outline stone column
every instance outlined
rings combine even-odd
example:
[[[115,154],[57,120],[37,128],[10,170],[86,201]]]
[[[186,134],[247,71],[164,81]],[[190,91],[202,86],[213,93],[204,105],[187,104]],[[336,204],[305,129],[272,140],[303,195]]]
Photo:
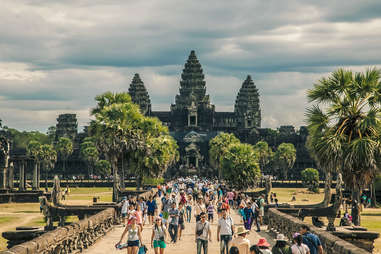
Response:
[[[21,160],[18,162],[19,166],[19,190],[25,190],[25,161],[23,160]]]
[[[200,167],[199,166],[199,161],[197,156],[195,159],[196,160],[195,165],[196,163],[196,168]]]
[[[5,167],[1,167],[0,182],[0,189],[5,189],[7,186],[7,168],[4,166]]]
[[[39,162],[37,165],[37,171],[38,169],[37,174],[37,189],[40,190],[41,174],[41,165]]]
[[[34,163],[33,177],[32,182],[32,188],[33,190],[37,190],[39,189],[38,186],[38,165],[36,161]]]
[[[9,189],[13,189],[14,185],[14,165],[12,161],[9,165],[8,172],[8,187]]]

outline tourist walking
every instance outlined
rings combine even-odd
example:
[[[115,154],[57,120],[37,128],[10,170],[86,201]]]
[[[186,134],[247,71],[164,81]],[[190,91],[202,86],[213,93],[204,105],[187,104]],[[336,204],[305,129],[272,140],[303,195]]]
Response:
[[[250,248],[250,243],[249,239],[246,238],[247,232],[250,232],[242,226],[239,226],[237,229],[237,237],[232,240],[231,244],[232,248],[234,246],[238,248],[239,254],[249,254]]]
[[[202,196],[199,196],[197,200],[197,202],[195,206],[195,213],[196,221],[197,223],[200,219],[200,215],[201,213],[205,213],[206,211],[205,205],[202,201]]]
[[[165,226],[162,222],[162,218],[158,216],[159,217],[156,217],[155,223],[153,227],[151,239],[151,247],[155,249],[154,250],[155,254],[164,254],[164,251],[166,247],[166,243],[165,241],[167,237],[166,231],[166,227]]]
[[[234,233],[234,224],[232,219],[227,213],[226,209],[222,209],[222,217],[219,219],[217,229],[217,241],[220,241],[220,253],[223,254],[228,254],[230,241],[232,240],[232,237]]]
[[[249,202],[247,202],[247,206],[243,209],[244,215],[243,220],[244,218],[244,223],[245,229],[249,230],[250,232],[254,217],[255,216],[251,206],[251,203]],[[257,226],[258,228],[258,223]]]
[[[171,205],[171,209],[169,211],[169,226],[168,228],[172,243],[176,243],[177,239],[178,231],[178,225],[179,211],[176,207],[176,203],[172,203]]]
[[[271,250],[270,249],[271,245],[269,244],[265,238],[260,238],[257,244],[257,245],[262,253],[263,254],[272,254]]]
[[[291,246],[292,254],[310,254],[310,250],[308,246],[307,245],[303,243],[303,236],[299,233],[294,233],[293,236],[293,240],[294,244]]]
[[[200,219],[197,223],[196,221],[195,234],[195,240],[197,244],[197,254],[201,254],[201,249],[203,249],[203,254],[207,254],[208,252],[208,239],[211,243],[212,240],[211,235],[210,223],[206,220],[206,215],[203,211],[200,215]]]
[[[185,228],[185,224],[184,226],[185,220],[185,211],[184,204],[182,203],[179,204],[179,208],[178,211],[179,209],[178,226],[178,239],[181,240],[182,232]]]
[[[300,228],[300,232],[299,232],[303,237],[303,243],[307,245],[310,251],[310,254],[323,254],[323,250],[322,245],[318,236],[310,232],[310,230],[309,226],[306,225],[302,225]]]
[[[125,226],[127,223],[127,215],[128,211],[129,203],[127,199],[127,197],[123,197],[121,203],[121,214],[123,222],[123,226]]]
[[[188,195],[187,201],[186,204],[186,212],[187,222],[189,223],[191,222],[192,212],[192,195]]]
[[[214,213],[216,209],[215,208],[212,202],[213,201],[210,201],[207,207],[208,219],[209,222],[213,223],[214,221]]]
[[[127,253],[130,254],[137,254],[138,250],[139,250],[139,246],[142,242],[141,228],[137,225],[136,221],[136,217],[131,217],[128,224],[123,232],[120,240],[117,244],[118,247],[122,241],[126,234],[128,234],[127,239],[128,239],[127,244]]]
[[[151,195],[146,203],[147,207],[147,213],[150,225],[152,225],[154,223],[153,219],[156,214],[157,206],[156,201]]]
[[[272,253],[275,254],[292,254],[291,249],[287,244],[287,242],[284,235],[282,234],[278,234],[276,239],[276,243],[272,249]]]

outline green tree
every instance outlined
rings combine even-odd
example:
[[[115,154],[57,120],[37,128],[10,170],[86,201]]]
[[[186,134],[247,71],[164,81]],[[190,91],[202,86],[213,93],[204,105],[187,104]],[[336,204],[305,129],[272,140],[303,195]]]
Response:
[[[369,69],[364,73],[359,72],[355,73],[349,70],[339,69],[335,71],[327,78],[322,78],[308,93],[309,101],[318,103],[307,110],[308,129],[313,140],[311,148],[315,158],[319,161],[320,165],[342,173],[344,183],[352,192],[353,199],[360,203],[360,194],[364,188],[370,185],[381,165],[381,144],[380,140],[381,132],[380,115],[381,107],[381,73],[379,69]],[[357,206],[353,206],[353,212],[359,216],[354,216],[353,221],[355,225],[360,225],[360,215]],[[332,160],[327,163],[323,160]],[[330,157],[325,157],[328,153]]]
[[[261,171],[264,172],[266,167],[269,163],[273,156],[273,152],[270,147],[269,147],[267,142],[263,141],[259,141],[254,145],[254,149],[258,152],[259,159],[259,163]]]
[[[210,162],[216,169],[217,167],[218,175],[219,179],[222,179],[222,161],[226,152],[231,144],[240,143],[239,139],[234,136],[234,134],[226,133],[222,132],[215,137],[209,141],[209,148],[210,146],[209,153]]]
[[[28,143],[27,148],[27,155],[33,158],[34,162],[33,182],[37,184],[36,186],[33,186],[33,189],[39,189],[39,157],[41,150],[41,145],[38,141],[32,140]]]
[[[48,173],[54,166],[57,160],[57,153],[54,148],[53,145],[47,144],[43,145],[41,145],[41,147],[39,155],[39,160],[41,161],[43,169],[44,169],[45,173],[45,188],[48,188],[47,180],[48,178]]]
[[[274,156],[275,160],[275,162],[279,170],[278,175],[279,176],[283,179],[287,179],[288,177],[288,170],[292,168],[295,162],[296,158],[296,150],[293,144],[289,143],[283,143],[278,146]]]
[[[92,175],[94,173],[93,170],[96,162],[98,161],[99,157],[99,153],[95,145],[94,140],[94,139],[88,137],[84,139],[80,146],[80,152],[81,156],[86,163],[88,170],[88,175]]]
[[[258,154],[251,145],[247,144],[238,143],[234,143],[229,146],[222,160],[222,167],[224,180],[233,188],[240,190],[244,190],[251,187],[254,187],[261,175],[258,160]]]
[[[64,137],[60,137],[56,145],[56,150],[59,156],[63,163],[63,170],[62,175],[63,173],[63,178],[65,178],[66,168],[66,164],[67,160],[69,157],[73,152],[73,143],[71,139]]]
[[[317,193],[319,192],[319,171],[313,168],[306,168],[305,170],[301,171],[301,175],[303,183],[310,191]]]
[[[109,176],[111,173],[111,164],[106,160],[100,160],[95,163],[95,172],[97,175],[101,175],[102,177]]]

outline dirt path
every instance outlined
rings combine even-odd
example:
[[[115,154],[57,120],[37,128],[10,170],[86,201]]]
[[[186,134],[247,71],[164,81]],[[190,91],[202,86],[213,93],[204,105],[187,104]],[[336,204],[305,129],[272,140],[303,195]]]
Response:
[[[117,250],[114,246],[119,240],[124,228],[121,226],[115,226],[114,229],[83,253],[100,254],[106,253],[111,254],[115,253],[116,254],[127,253],[127,249],[121,250]],[[167,244],[167,247],[165,251],[166,254],[189,253],[196,253],[196,244],[194,240],[195,223],[194,218],[191,223],[185,223],[185,230],[182,239],[175,244]],[[219,243],[216,239],[217,225],[216,220],[212,225],[211,229],[212,231],[212,242],[209,242],[208,253],[211,254],[219,254]],[[149,250],[148,249],[148,253],[154,253],[153,249],[150,246],[150,239],[152,231],[152,227],[146,225],[143,230],[143,244],[145,244]],[[272,244],[274,243],[272,239],[264,232],[260,232],[259,234],[253,230],[252,230],[248,236],[248,238],[252,244],[257,243],[259,238],[264,237]],[[232,216],[236,226],[241,223],[238,215],[234,211]]]

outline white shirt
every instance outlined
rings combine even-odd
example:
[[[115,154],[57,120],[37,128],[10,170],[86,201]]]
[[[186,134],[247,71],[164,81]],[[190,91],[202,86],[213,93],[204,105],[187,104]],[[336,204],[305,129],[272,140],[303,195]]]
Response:
[[[292,254],[306,254],[310,251],[307,245],[306,245],[302,243],[301,246],[299,246],[296,244],[294,244],[291,246]]]
[[[129,206],[129,202],[126,200],[125,200],[122,205],[121,212],[122,213],[127,213],[127,212]]]
[[[232,235],[232,225],[234,225],[234,223],[231,217],[227,215],[225,220],[223,217],[220,218],[218,222],[218,226],[220,227],[220,235]]]
[[[158,227],[155,225],[153,226],[154,236],[154,240],[155,240],[159,241],[161,237],[164,237],[166,228],[165,225],[161,225],[161,227]],[[157,229],[155,228],[157,227]]]

